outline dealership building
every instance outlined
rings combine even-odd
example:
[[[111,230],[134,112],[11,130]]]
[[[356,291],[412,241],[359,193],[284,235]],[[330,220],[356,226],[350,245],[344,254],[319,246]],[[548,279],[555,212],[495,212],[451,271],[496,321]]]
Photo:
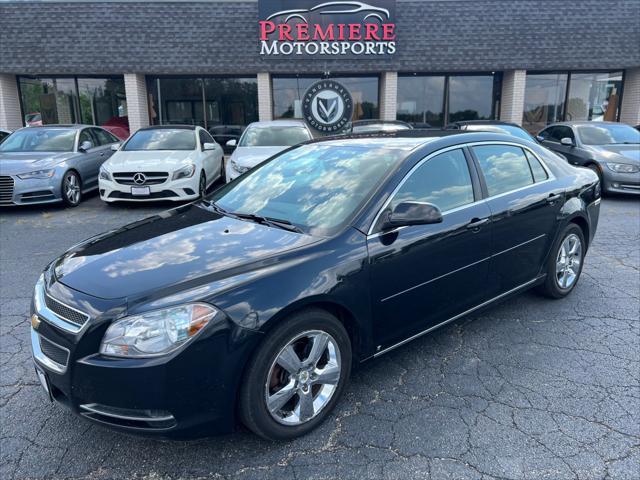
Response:
[[[640,2],[636,0],[387,0],[349,1],[303,0],[103,1],[43,1],[0,2],[0,128],[16,129],[24,126],[53,123],[128,123],[131,131],[153,124],[198,124],[213,132],[238,129],[253,121],[302,117],[305,90],[318,79],[335,79],[348,90],[353,100],[353,119],[403,120],[417,125],[438,127],[457,120],[497,119],[520,124],[533,133],[552,122],[564,120],[608,120],[640,125]]]

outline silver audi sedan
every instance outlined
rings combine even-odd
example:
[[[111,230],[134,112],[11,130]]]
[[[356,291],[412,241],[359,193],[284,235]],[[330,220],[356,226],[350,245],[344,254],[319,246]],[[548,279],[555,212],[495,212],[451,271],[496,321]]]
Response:
[[[47,125],[43,126],[22,128],[13,133],[0,144],[0,206],[52,203],[61,201],[70,206],[77,206],[85,193],[98,188],[99,169],[103,162],[111,156],[114,150],[119,144],[119,139],[102,128],[88,125]]]

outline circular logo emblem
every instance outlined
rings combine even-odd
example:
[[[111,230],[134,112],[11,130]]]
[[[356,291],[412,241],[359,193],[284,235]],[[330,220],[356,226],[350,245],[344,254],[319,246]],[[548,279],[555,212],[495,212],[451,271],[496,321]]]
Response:
[[[305,93],[302,100],[302,108],[304,117],[309,126],[320,132],[333,133],[340,132],[351,120],[353,113],[353,100],[348,90],[340,83],[330,79],[318,81],[312,84]]]
[[[146,181],[146,176],[142,173],[136,173],[135,175],[134,173],[133,180],[135,184],[141,185],[145,183]]]

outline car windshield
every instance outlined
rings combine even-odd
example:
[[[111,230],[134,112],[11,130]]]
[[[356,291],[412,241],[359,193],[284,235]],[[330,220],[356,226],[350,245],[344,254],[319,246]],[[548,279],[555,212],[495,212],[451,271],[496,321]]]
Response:
[[[311,135],[307,129],[301,126],[254,126],[247,129],[241,139],[239,146],[244,147],[286,146],[292,146],[311,139]]]
[[[393,139],[383,144],[371,144],[352,140],[348,143],[328,144],[319,143],[304,145],[279,155],[215,192],[209,199],[219,207],[230,213],[253,214],[287,221],[307,231],[321,235],[327,234],[345,224],[357,211],[387,174],[408,155],[409,148]]]
[[[477,131],[492,132],[510,135],[518,137],[529,141],[533,141],[532,136],[524,130],[518,127],[511,125],[468,125],[462,128],[469,131]]]
[[[627,125],[615,124],[610,125],[578,125],[577,128],[580,139],[583,144],[590,145],[628,144],[640,144],[640,132]]]
[[[76,133],[76,129],[48,128],[30,127],[15,132],[4,141],[0,146],[0,152],[69,152],[73,151],[74,144]]]
[[[148,130],[139,130],[128,140],[123,149],[127,151],[162,150],[195,150],[196,146],[195,135],[194,130],[188,129],[150,129]]]

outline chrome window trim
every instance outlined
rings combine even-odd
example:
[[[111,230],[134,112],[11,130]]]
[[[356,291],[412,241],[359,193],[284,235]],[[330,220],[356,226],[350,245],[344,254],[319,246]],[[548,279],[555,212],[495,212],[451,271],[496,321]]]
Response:
[[[36,284],[34,292],[34,306],[36,314],[43,320],[65,331],[76,334],[80,333],[90,323],[91,317],[90,315],[75,308],[51,296],[45,291],[44,284],[44,278],[42,275]],[[87,317],[86,322],[82,325],[78,325],[67,320],[57,315],[46,306],[45,295],[58,303]]]
[[[40,345],[40,335],[32,328],[30,328],[31,334],[31,342],[33,358],[38,364],[51,370],[59,374],[63,374],[67,371],[67,366],[62,365],[54,361],[44,354]],[[70,350],[52,342],[47,339],[44,339],[67,352],[67,362],[69,362],[70,356]]]
[[[494,302],[512,293],[514,293],[534,283],[542,277],[537,277],[510,290],[502,293],[465,311],[454,316],[442,322],[405,339],[384,349],[378,351],[372,356],[376,358],[428,333],[441,327],[462,317]]]
[[[528,146],[513,142],[501,141],[477,141],[443,148],[426,156],[417,163],[412,168],[399,183],[379,210],[373,220],[367,233],[367,238],[375,238],[381,234],[396,231],[403,227],[383,232],[373,232],[374,228],[378,221],[383,211],[387,208],[394,198],[399,190],[414,172],[427,161],[436,156],[446,152],[458,149],[470,148],[475,146],[494,145],[504,145],[517,147],[526,150],[540,162],[549,177],[545,181],[537,182],[505,192],[491,196],[441,212],[443,216],[475,205],[491,199],[500,197],[555,180],[556,178],[545,162]]]

